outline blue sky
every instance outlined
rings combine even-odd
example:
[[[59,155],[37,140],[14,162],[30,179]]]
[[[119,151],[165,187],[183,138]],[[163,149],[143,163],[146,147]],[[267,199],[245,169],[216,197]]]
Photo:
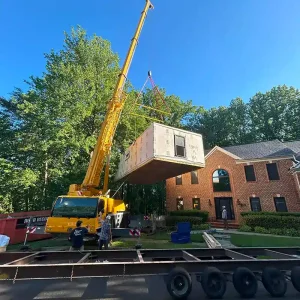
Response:
[[[276,85],[285,84],[300,88],[300,0],[152,0],[156,8],[149,13],[133,62],[129,77],[137,89],[141,87],[147,75],[148,69],[152,70],[154,80],[160,86],[165,88],[168,94],[175,94],[186,100],[192,100],[194,104],[209,107],[229,104],[232,98],[241,97],[246,101],[258,91],[264,92]],[[27,88],[23,81],[31,75],[40,76],[45,68],[44,54],[52,49],[59,50],[63,43],[63,31],[70,31],[71,27],[79,24],[91,35],[95,33],[111,41],[113,49],[123,60],[145,0],[89,0],[85,1],[73,0],[48,0],[14,1],[0,0],[0,21],[1,35],[0,60],[0,95],[8,97],[14,87]]]

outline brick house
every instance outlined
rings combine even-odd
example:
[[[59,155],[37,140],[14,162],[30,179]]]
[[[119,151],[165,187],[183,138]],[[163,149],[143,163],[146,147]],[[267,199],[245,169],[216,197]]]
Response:
[[[300,212],[300,173],[292,172],[290,170],[293,165],[292,159],[296,154],[300,152],[300,141],[289,142],[283,143],[278,140],[228,147],[216,147],[206,152],[205,159],[206,164],[205,168],[168,179],[166,183],[166,203],[168,211],[183,209],[199,209],[209,211],[211,221],[217,221],[221,219],[221,210],[222,206],[226,206],[229,220],[233,223],[239,223],[241,218],[240,213],[246,211],[281,211]]]

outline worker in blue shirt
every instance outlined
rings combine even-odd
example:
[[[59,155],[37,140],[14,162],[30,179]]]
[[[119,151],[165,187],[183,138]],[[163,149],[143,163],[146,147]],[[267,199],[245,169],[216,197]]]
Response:
[[[70,251],[77,251],[75,250],[83,251],[84,249],[84,243],[83,239],[85,235],[89,232],[89,228],[87,225],[87,228],[83,227],[81,227],[82,221],[80,220],[78,220],[76,224],[76,228],[72,230],[72,231],[69,237],[69,241],[73,242],[72,243],[72,246],[70,247]]]

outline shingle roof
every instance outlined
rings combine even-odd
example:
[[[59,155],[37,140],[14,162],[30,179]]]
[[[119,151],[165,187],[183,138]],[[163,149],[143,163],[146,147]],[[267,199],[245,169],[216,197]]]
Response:
[[[296,153],[299,153],[300,155],[300,140],[296,141],[288,142],[284,142],[285,145],[289,148]]]
[[[278,140],[273,140],[271,141],[263,142],[241,145],[237,146],[223,147],[222,148],[227,151],[243,159],[251,159],[270,158],[292,156],[296,154],[296,153],[300,151],[300,144],[298,150],[297,150],[299,142],[293,142],[283,143]]]

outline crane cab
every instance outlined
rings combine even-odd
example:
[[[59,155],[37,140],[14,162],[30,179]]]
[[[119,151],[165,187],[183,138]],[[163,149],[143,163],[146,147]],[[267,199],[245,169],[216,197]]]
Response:
[[[47,221],[45,232],[52,234],[69,234],[76,226],[76,222],[81,219],[83,227],[89,226],[89,235],[95,235],[101,226],[99,215],[100,211],[105,210],[102,216],[103,220],[107,214],[111,215],[112,229],[121,226],[120,221],[125,213],[125,205],[123,201],[103,196],[59,196],[54,203],[50,216]]]

